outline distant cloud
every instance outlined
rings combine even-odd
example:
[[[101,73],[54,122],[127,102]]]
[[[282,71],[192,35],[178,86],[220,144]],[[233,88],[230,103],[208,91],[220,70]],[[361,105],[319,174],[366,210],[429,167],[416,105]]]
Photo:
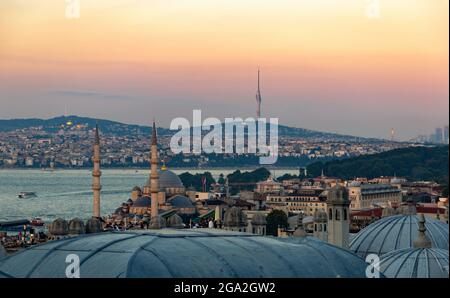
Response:
[[[126,95],[109,93],[105,93],[96,91],[74,90],[56,90],[58,91],[51,92],[51,94],[56,95],[68,97],[84,97],[95,98],[114,99],[131,99],[131,97]]]

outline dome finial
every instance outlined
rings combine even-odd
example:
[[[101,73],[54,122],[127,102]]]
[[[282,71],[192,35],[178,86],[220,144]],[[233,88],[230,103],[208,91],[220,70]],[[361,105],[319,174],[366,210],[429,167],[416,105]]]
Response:
[[[425,221],[426,223],[425,218],[423,214],[420,214],[419,217],[419,230],[418,228],[419,233],[417,239],[413,241],[413,247],[416,248],[431,248],[431,243],[425,233],[426,232]]]

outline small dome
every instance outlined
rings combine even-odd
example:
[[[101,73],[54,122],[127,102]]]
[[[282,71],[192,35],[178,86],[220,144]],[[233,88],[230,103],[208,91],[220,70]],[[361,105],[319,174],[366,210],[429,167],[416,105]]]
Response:
[[[416,215],[397,215],[383,218],[371,224],[359,232],[352,240],[350,244],[350,249],[360,256],[364,258],[369,254],[376,254],[380,256],[395,250],[408,248],[412,248],[414,240],[418,239],[419,231],[419,224],[420,218]],[[425,223],[426,230],[425,234],[430,241],[432,248],[439,248],[448,250],[449,244],[449,227],[446,223],[428,217]]]
[[[448,250],[433,248],[408,248],[390,252],[382,256],[380,261],[378,264],[381,272],[388,278],[449,278],[449,254]]]
[[[184,196],[180,195],[175,195],[167,200],[168,203],[172,205],[173,208],[194,208],[194,206],[190,199]]]
[[[225,212],[224,217],[224,226],[229,227],[241,227],[246,225],[246,217],[242,210],[240,208],[236,207],[231,207]]]
[[[91,218],[87,220],[86,225],[86,233],[90,234],[95,233],[100,233],[102,230],[102,225],[99,219],[95,218]]]
[[[126,204],[130,206],[134,204],[134,202],[130,197],[126,202]]]
[[[251,221],[252,225],[267,225],[267,223],[266,216],[261,212],[256,212],[253,216],[253,217]]]
[[[171,216],[167,219],[167,223],[166,226],[170,228],[184,228],[183,222],[181,217],[177,214],[175,214]]]
[[[151,206],[151,198],[147,196],[143,196],[145,197],[140,197],[134,202],[133,207],[134,208],[150,208]]]
[[[77,218],[73,218],[75,219],[70,220],[68,226],[69,234],[84,234],[85,232],[85,228],[84,223],[81,219]]]
[[[142,192],[141,188],[138,186],[134,186],[132,190],[132,191],[141,192]]]
[[[69,231],[69,229],[67,221],[61,218],[57,218],[59,219],[54,220],[49,227],[49,233],[53,235],[67,235]]]

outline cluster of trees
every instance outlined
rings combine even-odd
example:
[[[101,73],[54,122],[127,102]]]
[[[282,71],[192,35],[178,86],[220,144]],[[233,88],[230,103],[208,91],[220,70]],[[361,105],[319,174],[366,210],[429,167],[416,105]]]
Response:
[[[398,149],[377,154],[367,155],[341,160],[335,160],[324,163],[318,162],[312,164],[307,167],[309,173],[314,176],[319,176],[323,168],[325,175],[346,179],[350,179],[356,177],[362,177],[373,178],[383,176],[391,176],[396,175],[400,177],[404,177],[410,180],[433,180],[440,183],[448,184],[449,158],[449,146],[440,146],[438,147],[414,147]]]
[[[253,171],[248,171],[242,172],[239,170],[237,170],[227,176],[229,183],[254,183],[265,180],[270,176],[270,172],[265,168],[259,168]],[[199,191],[203,190],[203,179],[206,179],[206,190],[209,191],[210,189],[210,185],[216,183],[215,180],[210,172],[206,172],[202,173],[193,174],[186,172],[179,175],[179,176],[185,187],[192,187]],[[218,178],[217,183],[224,185],[225,183],[225,177],[222,173]],[[254,187],[250,185],[250,189]],[[234,187],[234,191],[236,191],[236,187]]]

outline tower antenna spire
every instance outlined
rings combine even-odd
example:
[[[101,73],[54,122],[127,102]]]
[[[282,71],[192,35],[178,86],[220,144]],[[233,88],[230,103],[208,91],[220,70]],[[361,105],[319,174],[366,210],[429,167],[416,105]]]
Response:
[[[262,99],[260,89],[260,68],[258,67],[257,85],[256,101],[257,105],[256,114],[257,118],[260,118],[261,116],[261,105]]]

